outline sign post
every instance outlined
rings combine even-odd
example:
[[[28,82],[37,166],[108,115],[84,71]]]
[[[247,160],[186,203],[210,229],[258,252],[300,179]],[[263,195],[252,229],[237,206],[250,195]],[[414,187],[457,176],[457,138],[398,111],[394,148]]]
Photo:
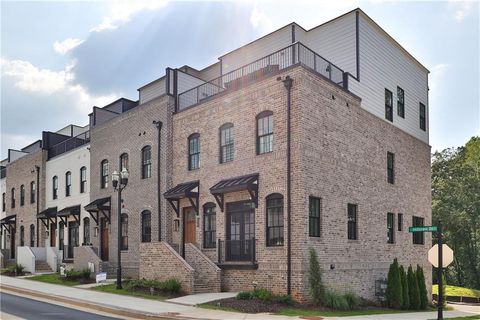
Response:
[[[444,300],[443,293],[443,249],[442,225],[441,220],[439,220],[438,225],[437,239],[438,241],[438,296],[438,311],[437,318],[438,320],[442,320],[443,318],[443,298]]]

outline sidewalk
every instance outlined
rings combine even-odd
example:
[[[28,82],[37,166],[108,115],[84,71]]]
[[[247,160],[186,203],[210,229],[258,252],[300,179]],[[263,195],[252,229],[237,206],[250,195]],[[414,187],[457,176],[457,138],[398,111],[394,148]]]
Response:
[[[30,294],[35,295],[65,303],[70,303],[104,311],[109,310],[114,313],[122,312],[130,316],[135,315],[151,316],[160,318],[207,319],[218,320],[222,319],[237,320],[285,320],[300,319],[297,317],[280,316],[268,314],[248,314],[205,309],[176,303],[157,301],[107,293],[90,290],[45,283],[9,277],[1,276],[0,278],[2,288],[6,290],[11,289],[20,290],[26,294]],[[348,317],[337,318],[344,320],[378,320],[382,319],[421,320],[436,319],[436,312],[421,312],[417,313],[406,313],[386,315],[379,315]],[[473,313],[457,311],[448,311],[444,313],[444,318],[451,317],[470,316],[474,315]],[[195,303],[195,295],[186,297],[179,301],[187,302],[190,304]],[[198,295],[198,300],[204,302],[209,297],[214,297],[213,293],[204,295]]]

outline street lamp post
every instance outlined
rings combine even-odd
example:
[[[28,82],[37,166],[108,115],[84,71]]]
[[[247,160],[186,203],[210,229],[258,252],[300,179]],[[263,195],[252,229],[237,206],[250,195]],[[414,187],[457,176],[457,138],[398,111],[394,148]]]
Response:
[[[118,229],[117,227],[118,232],[117,259],[117,274],[116,289],[122,289],[121,276],[122,278],[121,261],[121,247],[122,243],[121,228],[121,205],[122,193],[123,189],[127,186],[128,182],[128,178],[129,174],[126,168],[124,167],[119,174],[116,170],[112,173],[112,182],[114,190],[118,192]]]

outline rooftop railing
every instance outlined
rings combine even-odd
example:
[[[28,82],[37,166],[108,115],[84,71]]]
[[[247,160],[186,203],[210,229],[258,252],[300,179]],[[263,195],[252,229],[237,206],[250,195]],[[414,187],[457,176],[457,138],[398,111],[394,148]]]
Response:
[[[0,167],[0,179],[2,179],[6,177],[6,167],[2,167],[1,169]]]
[[[67,152],[83,145],[89,142],[90,142],[90,130],[73,137],[65,140],[55,145],[54,145],[48,149],[48,157],[49,159],[59,155]]]
[[[297,64],[301,64],[316,72],[336,84],[346,89],[348,85],[344,81],[344,71],[319,55],[301,43],[297,42],[267,56],[246,65],[200,85],[178,95],[178,111],[183,110],[227,90],[241,88],[247,84],[276,73],[287,68]]]

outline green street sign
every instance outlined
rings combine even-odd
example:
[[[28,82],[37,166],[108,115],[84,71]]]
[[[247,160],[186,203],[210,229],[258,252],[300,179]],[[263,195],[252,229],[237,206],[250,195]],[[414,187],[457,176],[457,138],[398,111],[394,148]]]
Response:
[[[409,227],[409,232],[437,232],[438,230],[437,226],[420,226],[416,227]]]

